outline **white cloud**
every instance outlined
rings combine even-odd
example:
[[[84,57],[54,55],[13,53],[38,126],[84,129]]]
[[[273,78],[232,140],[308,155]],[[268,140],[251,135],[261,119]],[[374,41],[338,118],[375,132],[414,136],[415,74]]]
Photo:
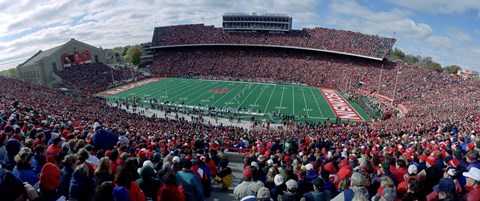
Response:
[[[378,11],[359,3],[355,0],[333,0],[329,6],[330,13],[327,14],[327,23],[337,28],[345,29],[397,38],[396,47],[399,47],[409,54],[425,56],[431,56],[435,61],[439,62],[443,65],[449,65],[456,64],[470,70],[475,69],[480,70],[479,62],[476,55],[479,55],[473,51],[468,51],[468,47],[473,45],[473,38],[467,33],[454,27],[447,28],[444,35],[437,32],[440,30],[435,30],[428,24],[414,21],[415,14],[410,11],[393,8]],[[419,1],[418,6],[422,6],[423,1]],[[477,30],[477,34],[480,34],[480,30]]]
[[[93,45],[108,48],[151,41],[154,27],[182,23],[203,23],[217,26],[221,26],[221,17],[224,13],[241,11],[247,13],[278,13],[291,14],[295,25],[312,24],[316,23],[319,18],[315,11],[322,1],[310,0],[261,0],[239,1],[207,0],[200,1],[196,0],[118,0],[114,1],[108,0],[99,0],[77,1],[73,0],[61,1],[45,0],[39,1],[32,0],[18,2],[0,1],[0,70],[14,67],[23,60],[17,61],[21,58],[29,57],[39,50],[48,49],[66,42],[71,38],[75,38]]]
[[[399,0],[387,0],[391,3],[395,5],[418,11],[434,13],[453,14],[463,14],[471,10],[476,11],[480,11],[480,1],[476,0],[454,0],[456,1],[448,0]]]
[[[345,29],[353,29],[353,30],[371,34],[385,34],[389,36],[397,35],[402,35],[409,39],[424,40],[433,35],[433,30],[429,25],[422,23],[418,23],[408,17],[412,14],[411,13],[397,9],[392,9],[387,11],[375,12],[361,5],[354,0],[334,0],[330,5],[331,15],[329,15],[329,23]]]
[[[202,23],[210,25],[221,26],[221,15],[228,12],[261,13],[282,13],[292,15],[295,29],[318,26],[323,22],[338,28],[398,38],[397,46],[404,48],[414,54],[424,55],[426,51],[430,55],[439,56],[438,60],[446,60],[450,62],[460,63],[471,66],[480,67],[479,62],[475,60],[478,50],[467,47],[461,50],[456,46],[458,42],[473,43],[480,34],[480,28],[468,34],[458,34],[454,28],[444,36],[439,34],[428,23],[415,21],[413,11],[422,10],[437,13],[464,13],[475,9],[480,16],[479,1],[466,1],[426,0],[419,1],[407,0],[391,2],[401,7],[380,11],[374,11],[375,1],[368,6],[361,5],[353,0],[334,0],[330,3],[324,0],[246,0],[242,1],[224,0],[89,0],[82,1],[70,0],[61,1],[47,0],[29,0],[14,2],[0,0],[0,70],[13,67],[22,62],[39,50],[44,50],[65,43],[72,37],[98,47],[109,48],[151,41],[154,27],[176,24],[191,23]],[[324,7],[328,7],[328,14],[317,12]],[[437,2],[447,2],[446,6]]]
[[[457,41],[458,42],[469,43],[472,41],[472,37],[467,33],[456,28],[450,27],[451,28],[447,28],[446,34],[451,38]]]
[[[448,38],[443,36],[439,36],[433,35],[427,38],[425,42],[433,47],[442,49],[443,51],[448,50],[452,50],[453,46],[452,41]]]

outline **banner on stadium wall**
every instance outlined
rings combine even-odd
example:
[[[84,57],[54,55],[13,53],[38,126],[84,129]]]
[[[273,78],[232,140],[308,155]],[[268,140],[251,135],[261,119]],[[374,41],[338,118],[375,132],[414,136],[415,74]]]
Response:
[[[63,67],[68,67],[86,64],[91,63],[91,55],[89,50],[80,51],[76,51],[74,48],[73,52],[67,52],[61,55],[61,59]]]

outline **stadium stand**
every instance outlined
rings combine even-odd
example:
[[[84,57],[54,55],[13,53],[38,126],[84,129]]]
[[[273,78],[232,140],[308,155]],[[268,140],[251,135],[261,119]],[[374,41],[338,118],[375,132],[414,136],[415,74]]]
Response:
[[[183,25],[160,27],[155,28],[151,47],[160,46],[191,45],[204,45],[225,44],[273,46],[294,47],[308,48],[321,50],[334,51],[342,53],[347,53],[383,59],[396,41],[396,39],[364,34],[350,31],[324,28],[319,28],[296,30],[281,34],[265,33],[226,33],[220,28],[216,28],[213,26],[206,26],[202,24],[191,24],[189,25]]]
[[[65,68],[65,69],[56,73],[64,82],[67,86],[71,86],[88,93],[92,93],[100,91],[118,85],[123,84],[134,79],[140,79],[145,77],[142,73],[136,72],[129,68],[121,66],[117,68],[112,68],[104,64],[99,63],[97,64],[88,64],[77,66]]]

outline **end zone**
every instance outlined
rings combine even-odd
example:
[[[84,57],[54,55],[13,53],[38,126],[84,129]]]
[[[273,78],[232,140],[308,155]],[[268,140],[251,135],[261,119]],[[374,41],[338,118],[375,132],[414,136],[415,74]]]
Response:
[[[364,121],[364,120],[354,108],[335,90],[329,89],[320,89],[321,93],[324,95],[327,102],[332,110],[336,116],[342,119],[347,119],[351,120]]]
[[[99,94],[99,96],[106,97],[114,95],[131,89],[148,84],[155,82],[159,80],[164,79],[159,77],[155,77],[150,79],[128,84],[106,92]]]

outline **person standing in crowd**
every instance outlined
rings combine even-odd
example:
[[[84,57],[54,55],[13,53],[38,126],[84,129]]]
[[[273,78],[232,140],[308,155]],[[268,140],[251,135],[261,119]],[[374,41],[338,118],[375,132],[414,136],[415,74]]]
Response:
[[[162,187],[158,190],[157,195],[157,200],[160,201],[171,201],[169,200],[185,201],[186,199],[185,194],[183,190],[183,183],[181,186],[177,186],[176,177],[173,173],[169,172],[164,175],[163,180],[164,182]]]
[[[257,201],[273,201],[273,199],[271,199],[271,197],[269,189],[265,187],[262,187],[258,190],[257,195]]]
[[[474,149],[467,151],[466,156],[466,161],[468,164],[466,166],[467,171],[471,170],[470,169],[470,168],[475,167],[479,169],[480,169],[480,161],[478,160],[479,156],[479,152],[476,150],[472,150]]]
[[[246,196],[241,199],[240,201],[256,201],[256,198],[258,190],[262,187],[264,187],[264,186],[263,182],[259,181],[252,183],[248,186],[248,187],[251,192],[251,195]]]
[[[309,192],[305,193],[301,199],[301,201],[330,201],[332,196],[332,193],[329,191],[324,189],[324,183],[323,179],[319,178],[312,180],[314,190]]]
[[[220,169],[215,178],[215,181],[219,184],[223,191],[226,191],[231,185],[233,181],[233,173],[231,168],[229,167],[228,166],[228,161],[223,161],[221,162],[220,163]]]
[[[155,201],[157,200],[157,192],[161,186],[162,185],[160,181],[156,178],[156,176],[155,172],[153,168],[153,164],[148,160],[149,161],[145,161],[143,166],[140,170],[140,174],[141,178],[136,180],[136,182],[141,189],[144,193],[147,199]]]
[[[299,201],[301,198],[301,194],[300,196],[297,192],[298,188],[297,182],[294,180],[291,179],[286,182],[286,191],[282,194],[284,195],[278,195],[277,198],[278,201]]]
[[[12,172],[15,176],[19,178],[24,182],[26,182],[33,186],[34,185],[39,181],[39,176],[32,167],[32,159],[34,155],[30,149],[31,148],[25,147],[20,150],[20,151],[15,157],[16,165]]]
[[[81,164],[76,167],[71,180],[70,187],[69,196],[71,200],[86,201],[90,201],[95,191],[95,180],[90,176],[89,175],[89,169],[85,164]]]
[[[61,180],[59,189],[58,189],[60,193],[68,199],[70,198],[69,195],[71,179],[75,169],[76,165],[77,158],[75,154],[67,154],[63,160],[63,167],[61,171]]]
[[[106,181],[114,181],[114,178],[111,172],[110,165],[110,161],[108,157],[104,157],[100,159],[100,160],[97,167],[96,168],[94,173],[94,177],[96,182],[96,185],[99,185]]]
[[[244,169],[243,174],[243,180],[240,184],[235,187],[234,192],[234,197],[238,200],[240,200],[245,197],[251,194],[251,193],[248,187],[253,184],[255,183],[251,181],[252,177],[253,176],[249,166],[248,166]]]
[[[435,186],[439,182],[443,175],[443,174],[436,166],[435,158],[432,156],[428,156],[426,160],[427,160],[427,168],[420,173],[421,175],[425,175],[425,180],[424,184],[425,188],[424,189],[427,194],[430,194],[433,190],[433,186]]]
[[[178,185],[182,184],[184,189],[185,193],[186,200],[193,201],[202,201],[204,200],[203,191],[200,181],[193,173],[191,169],[193,163],[189,160],[185,159],[183,162],[183,166],[182,170],[177,172],[176,177],[177,183]]]
[[[115,182],[117,187],[115,188],[114,189],[113,195],[115,200],[120,199],[125,199],[125,194],[129,199],[131,201],[141,201],[145,200],[145,196],[141,189],[140,188],[135,182],[134,177],[131,170],[126,166],[119,168],[119,169],[116,176],[115,177]],[[131,158],[128,160],[135,160],[137,159]]]
[[[341,201],[345,200],[347,201],[351,201],[356,194],[361,194],[366,195],[364,196],[368,198],[370,197],[368,191],[365,187],[365,180],[362,174],[357,172],[354,172],[351,177],[350,180],[350,189],[345,190],[332,199],[332,201]]]
[[[61,177],[59,168],[55,165],[51,163],[46,163],[42,169],[42,171],[40,175],[40,178],[37,193],[38,191],[39,200],[52,201],[57,201],[66,200],[66,199],[58,190],[61,181]]]
[[[466,201],[476,201],[480,200],[480,169],[473,167],[472,166],[468,172],[464,172],[463,175],[467,178],[467,182],[465,186],[466,190],[467,188],[467,194],[462,198]]]
[[[284,178],[282,174],[277,174],[276,176],[275,174],[274,180],[275,186],[271,189],[269,189],[271,194],[271,198],[275,201],[277,201],[279,195],[283,195],[286,190],[286,186],[284,180]]]
[[[115,185],[114,182],[110,181],[106,181],[97,186],[96,191],[95,189],[95,194],[93,197],[95,201],[114,201],[113,193]]]
[[[438,198],[434,200],[449,201],[455,201],[457,200],[455,190],[455,185],[454,181],[448,178],[442,178],[439,183],[433,187],[434,192],[437,192],[438,194]]]
[[[96,147],[100,150],[100,149],[105,150],[112,150],[117,143],[118,142],[118,138],[116,135],[109,131],[103,128],[100,124],[101,123],[96,122],[95,131],[91,138],[92,144],[92,145]]]

